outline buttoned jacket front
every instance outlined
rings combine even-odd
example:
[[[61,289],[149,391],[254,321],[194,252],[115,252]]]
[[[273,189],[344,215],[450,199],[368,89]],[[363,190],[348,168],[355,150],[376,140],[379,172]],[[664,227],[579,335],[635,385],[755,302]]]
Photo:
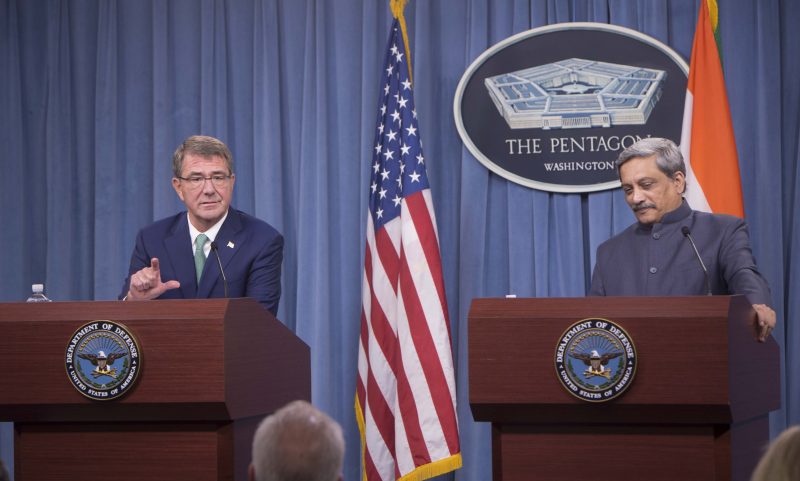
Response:
[[[614,296],[669,296],[702,295],[707,292],[705,276],[689,241],[682,233],[683,226],[687,226],[709,273],[712,294],[744,294],[751,304],[771,304],[768,284],[758,270],[752,254],[747,226],[743,220],[732,216],[693,211],[684,200],[679,208],[666,214],[661,222],[650,225],[636,223],[599,246],[589,295]]]

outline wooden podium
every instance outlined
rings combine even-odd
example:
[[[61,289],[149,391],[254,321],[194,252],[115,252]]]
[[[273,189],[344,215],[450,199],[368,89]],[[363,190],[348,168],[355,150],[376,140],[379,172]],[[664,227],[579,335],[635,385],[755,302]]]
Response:
[[[253,432],[264,415],[295,399],[310,399],[310,359],[308,346],[252,299],[219,299],[140,302],[100,302],[0,303],[0,421],[14,421],[16,481],[105,480],[246,480]],[[94,320],[110,320],[124,324],[137,340],[141,354],[141,371],[136,385],[125,397],[110,401],[97,401],[86,398],[73,387],[65,371],[65,351],[77,327]]]
[[[492,422],[493,477],[495,481],[562,481],[566,480],[617,481],[709,481],[748,480],[769,438],[768,413],[780,407],[779,356],[777,343],[770,337],[766,343],[755,342],[752,324],[756,315],[743,296],[717,296],[709,297],[605,297],[542,299],[474,299],[469,316],[469,400],[475,420]],[[554,361],[558,341],[570,325],[586,318],[606,318],[624,327],[636,346],[638,368],[631,387],[619,397],[604,403],[591,403],[571,396],[557,379]]]

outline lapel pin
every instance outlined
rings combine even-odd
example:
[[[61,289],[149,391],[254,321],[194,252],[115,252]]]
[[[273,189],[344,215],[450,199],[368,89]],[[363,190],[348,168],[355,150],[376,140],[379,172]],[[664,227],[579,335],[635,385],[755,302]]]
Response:
[[[232,249],[234,248],[234,243],[231,241],[230,240],[227,244],[227,248],[228,247]]]

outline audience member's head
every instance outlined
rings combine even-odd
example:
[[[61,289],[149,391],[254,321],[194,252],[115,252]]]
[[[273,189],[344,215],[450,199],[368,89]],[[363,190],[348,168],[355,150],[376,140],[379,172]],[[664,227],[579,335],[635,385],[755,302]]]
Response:
[[[0,461],[0,481],[9,481],[10,479],[8,472],[7,472],[3,463],[1,459]]]
[[[258,428],[254,437],[252,455],[252,462],[249,472],[249,481],[341,481],[344,450],[344,441],[341,427],[332,419],[305,401],[294,401],[264,419]]]
[[[786,430],[776,439],[771,444],[766,452],[761,459],[754,472],[751,481],[800,481],[800,426],[793,426]]]

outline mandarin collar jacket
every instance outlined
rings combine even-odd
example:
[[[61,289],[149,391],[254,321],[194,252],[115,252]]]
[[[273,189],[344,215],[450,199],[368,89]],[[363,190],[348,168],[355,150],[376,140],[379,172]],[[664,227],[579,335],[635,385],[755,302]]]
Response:
[[[593,274],[590,295],[611,296],[673,296],[704,295],[706,291],[705,276],[689,241],[682,233],[683,226],[688,227],[709,273],[712,295],[744,294],[751,304],[772,304],[768,284],[758,270],[752,254],[747,225],[743,220],[732,216],[693,211],[684,200],[681,206],[665,215],[661,222],[648,225],[635,223],[618,235],[601,244],[597,250],[596,263]]]

